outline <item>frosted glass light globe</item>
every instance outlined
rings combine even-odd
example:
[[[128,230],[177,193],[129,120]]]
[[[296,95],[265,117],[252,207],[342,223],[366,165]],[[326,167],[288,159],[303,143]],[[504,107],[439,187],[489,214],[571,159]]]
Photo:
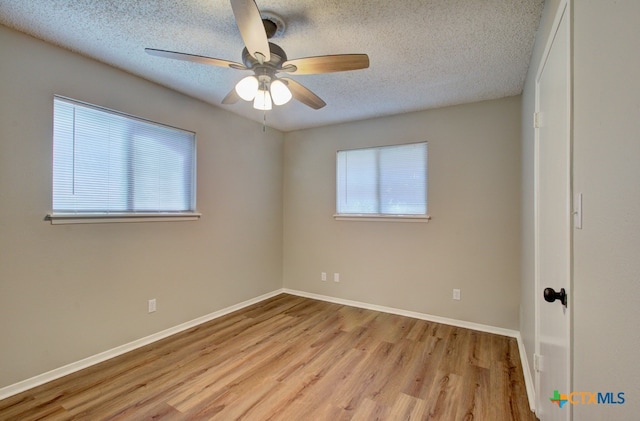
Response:
[[[271,95],[274,105],[282,105],[287,103],[292,98],[292,94],[286,84],[280,80],[276,80],[271,83],[270,88]]]
[[[236,92],[242,99],[246,101],[250,101],[254,99],[258,90],[259,84],[258,79],[254,76],[247,76],[238,82],[235,87]]]

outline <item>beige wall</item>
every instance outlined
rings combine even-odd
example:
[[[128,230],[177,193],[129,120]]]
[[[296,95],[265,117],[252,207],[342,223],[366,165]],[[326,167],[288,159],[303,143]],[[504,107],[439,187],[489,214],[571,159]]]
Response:
[[[0,387],[14,383],[282,287],[282,134],[269,129],[265,135],[260,125],[72,53],[57,48],[0,26],[0,247]],[[55,93],[197,132],[198,149],[198,210],[204,214],[199,222],[138,223],[52,226],[42,219],[51,209],[52,101]],[[158,312],[147,314],[147,299],[158,299]]]
[[[614,2],[574,1],[574,188],[576,193],[583,193],[584,228],[574,232],[574,324],[574,373],[573,390],[625,392],[625,405],[574,406],[574,420],[637,419],[640,412],[640,365],[637,360],[640,347],[640,223],[640,38],[640,3],[636,0],[621,0]]]
[[[519,285],[520,147],[520,96],[503,99],[294,132],[285,134],[284,182],[284,287],[292,289],[512,329],[518,328]],[[433,219],[425,223],[335,221],[335,153],[340,149],[411,142],[429,141],[428,188],[429,212]],[[461,288],[462,301],[452,301],[452,288]],[[332,282],[333,272],[340,273],[341,283]],[[321,283],[320,272],[327,272],[330,280]]]

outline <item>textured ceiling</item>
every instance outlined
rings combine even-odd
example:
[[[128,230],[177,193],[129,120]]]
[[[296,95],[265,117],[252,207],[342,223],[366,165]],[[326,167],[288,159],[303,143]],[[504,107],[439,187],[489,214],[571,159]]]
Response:
[[[270,40],[283,48],[290,59],[327,54],[366,53],[370,58],[370,69],[328,74],[291,76],[326,101],[327,106],[317,111],[295,101],[266,112],[267,125],[285,131],[509,96],[521,93],[544,0],[255,0],[261,11],[271,11],[283,17],[286,24],[285,34]],[[0,23],[46,41],[109,64],[256,121],[262,121],[263,114],[244,101],[228,106],[219,104],[235,83],[250,72],[154,57],[145,53],[145,47],[183,52],[240,62],[243,44],[228,0],[148,0],[0,0]]]

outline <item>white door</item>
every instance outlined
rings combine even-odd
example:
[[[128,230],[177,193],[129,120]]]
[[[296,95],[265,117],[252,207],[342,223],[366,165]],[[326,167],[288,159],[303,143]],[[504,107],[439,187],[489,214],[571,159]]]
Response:
[[[541,421],[571,419],[571,404],[563,400],[570,392],[570,314],[571,242],[571,196],[570,85],[569,10],[565,3],[559,9],[554,26],[555,33],[546,49],[536,82],[536,156],[535,160],[536,198],[536,354],[534,364],[536,371],[536,413]],[[561,291],[565,292],[569,299],[567,305],[562,304]],[[554,290],[548,290],[547,298],[553,302],[546,301],[542,293],[547,287]]]

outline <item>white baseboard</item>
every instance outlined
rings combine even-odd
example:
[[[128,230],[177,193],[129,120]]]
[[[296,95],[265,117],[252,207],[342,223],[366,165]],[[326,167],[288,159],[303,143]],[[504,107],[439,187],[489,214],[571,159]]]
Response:
[[[162,331],[89,357],[69,364],[5,387],[0,388],[0,400],[4,399],[40,385],[54,380],[115,357],[160,340],[175,334],[241,309],[283,293],[282,288],[254,298],[192,320]]]
[[[527,393],[530,408],[532,412],[535,412],[535,387],[527,357],[526,350],[520,333],[519,331],[516,338],[518,343],[519,352]]]
[[[525,349],[520,332],[513,330],[426,314],[400,309],[327,296],[301,291],[282,288],[237,304],[134,341],[75,362],[0,389],[0,400],[4,399],[43,384],[54,380],[160,340],[175,334],[278,295],[282,293],[355,307],[415,318],[495,334],[516,338],[518,345],[530,407],[534,409],[534,389]]]
[[[400,309],[361,302],[327,296],[301,291],[293,290],[285,288],[283,292],[289,294],[339,304],[403,316],[459,327],[490,333],[516,338],[518,337],[519,331],[471,322],[437,316]]]

